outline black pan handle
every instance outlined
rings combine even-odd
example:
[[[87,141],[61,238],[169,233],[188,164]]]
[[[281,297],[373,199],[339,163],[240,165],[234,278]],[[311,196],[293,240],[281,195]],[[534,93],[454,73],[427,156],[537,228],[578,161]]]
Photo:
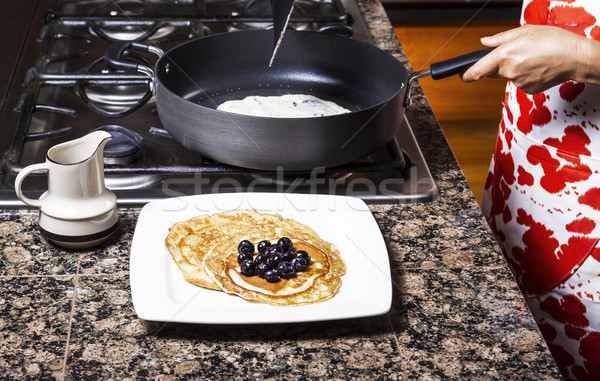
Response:
[[[486,48],[446,60],[431,64],[430,67],[430,73],[432,78],[436,80],[446,78],[458,74],[463,73],[482,58],[492,51],[495,48]]]
[[[151,68],[129,61],[124,60],[123,58],[125,51],[130,49],[142,52],[152,52],[160,57],[164,54],[162,50],[152,45],[131,41],[121,41],[111,44],[106,51],[104,57],[107,66],[113,70],[136,71],[148,74],[149,76],[153,77],[153,72]]]
[[[415,72],[410,75],[407,82],[407,89],[404,102],[405,107],[409,107],[411,104],[411,92],[413,82],[418,79],[429,76],[436,80],[445,78],[462,73],[465,71],[493,50],[495,48],[486,48],[446,60],[431,64],[430,67]]]
[[[105,61],[109,68],[113,70],[138,71],[138,67],[139,65],[133,62],[123,60],[123,56],[127,49],[131,49],[147,53],[149,45],[131,41],[120,41],[110,45],[105,54]]]

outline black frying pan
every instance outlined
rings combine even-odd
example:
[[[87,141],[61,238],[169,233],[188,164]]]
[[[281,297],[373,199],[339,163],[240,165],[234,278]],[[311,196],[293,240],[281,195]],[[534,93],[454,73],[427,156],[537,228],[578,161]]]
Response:
[[[319,33],[288,31],[272,66],[268,67],[273,47],[273,32],[266,30],[223,33],[200,38],[180,45],[167,52],[157,61],[154,71],[154,81],[157,109],[164,127],[170,135],[190,150],[227,164],[258,169],[308,170],[318,167],[329,167],[357,160],[386,144],[394,136],[402,121],[409,82],[408,72],[401,63],[389,54],[373,46],[356,40]],[[249,95],[276,96],[290,93],[304,93],[335,102],[353,112],[333,116],[306,118],[271,118],[242,115],[216,110],[218,105],[228,100],[241,99]],[[442,78],[463,71],[483,56],[484,51],[434,65],[428,70],[415,73],[413,78],[431,74],[436,78]],[[125,69],[134,69],[152,74],[151,70],[119,59],[126,48],[157,51],[151,46],[135,43],[111,46],[105,57],[110,66]]]

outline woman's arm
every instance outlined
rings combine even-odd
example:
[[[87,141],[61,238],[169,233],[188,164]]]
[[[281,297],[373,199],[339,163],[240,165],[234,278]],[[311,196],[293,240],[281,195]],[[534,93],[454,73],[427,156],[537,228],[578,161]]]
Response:
[[[592,39],[583,37],[569,31],[557,27],[547,26],[527,25],[521,27],[505,31],[490,37],[485,37],[481,39],[483,45],[497,48],[474,65],[461,76],[464,81],[471,82],[487,77],[503,77],[509,79],[518,87],[530,94],[538,93],[568,80],[573,80],[585,83],[600,84],[600,42]]]

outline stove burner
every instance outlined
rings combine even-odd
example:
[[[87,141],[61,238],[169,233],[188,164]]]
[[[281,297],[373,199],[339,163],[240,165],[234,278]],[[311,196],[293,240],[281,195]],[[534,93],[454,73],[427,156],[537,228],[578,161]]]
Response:
[[[255,18],[270,19],[272,13],[271,0],[204,0],[201,5],[207,13],[213,13],[217,15],[224,16],[248,18]],[[325,15],[321,10],[328,7],[334,7],[331,0],[296,0],[293,7],[292,18],[297,18],[306,20]]]
[[[98,6],[98,10],[97,14],[114,17],[117,16],[154,16],[156,13],[154,7],[150,1],[146,0],[109,0]]]
[[[315,15],[319,13],[319,5],[328,6],[332,5],[332,1],[314,0],[295,0],[294,7],[292,13],[292,20],[287,28],[299,31],[316,31],[339,35],[345,37],[352,37],[352,27],[344,24],[332,24],[321,26],[317,25]],[[249,19],[244,21],[234,22],[227,28],[227,31],[231,31],[259,29],[273,29],[271,17],[272,11],[269,0],[244,0],[236,1],[220,0],[229,3],[239,3],[235,16]]]
[[[229,5],[242,3],[245,0],[204,0],[204,3],[207,5]]]
[[[175,26],[164,25],[158,22],[149,25],[135,24],[123,25],[120,23],[103,23],[99,22],[90,24],[90,33],[99,37],[109,42],[124,41],[136,41],[157,40],[171,35],[175,29]]]
[[[142,189],[147,187],[151,187],[160,182],[160,175],[153,173],[136,172],[135,168],[142,169],[147,168],[150,164],[150,155],[141,135],[122,126],[116,125],[106,125],[96,129],[106,131],[110,133],[113,138],[107,142],[104,148],[104,164],[110,166],[105,171],[105,183],[108,189],[115,190]],[[118,168],[122,168],[126,173],[120,173]]]
[[[251,0],[246,3],[243,12],[243,16],[254,16],[259,15],[271,14],[272,12],[270,1],[258,0]],[[292,14],[297,16],[298,12],[298,7],[294,6]]]
[[[153,96],[150,77],[147,84],[132,83],[130,84],[99,84],[89,83],[85,81],[79,81],[76,90],[79,97],[81,97],[88,107],[98,114],[105,117],[116,118],[122,117],[130,114],[136,111],[148,102]],[[92,73],[108,73],[109,69],[106,68],[104,56],[95,60],[86,67],[86,71]],[[125,55],[146,66],[152,66],[150,62],[144,57],[134,53],[126,51]]]
[[[56,6],[47,14],[46,21],[63,17],[96,20],[101,17],[106,19],[123,21],[156,19],[162,17],[169,17],[194,19],[203,21],[230,20],[237,18],[259,18],[263,20],[270,19],[272,12],[270,4],[271,0],[56,0]],[[351,0],[296,0],[293,17],[300,21],[318,20],[328,22],[337,22],[345,20],[348,15],[342,2]]]
[[[273,29],[273,24],[268,22],[262,22],[258,21],[252,22],[234,22],[228,25],[227,30],[229,32],[248,30],[264,29],[269,30]],[[315,30],[310,23],[294,23],[294,25],[288,25],[288,30],[305,31]]]
[[[139,159],[141,147],[143,143],[143,138],[137,133],[129,130],[121,126],[115,125],[107,125],[99,128],[96,130],[103,130],[108,132],[112,135],[112,139],[108,141],[104,148],[104,161],[106,165],[115,164],[124,165],[132,163]]]
[[[257,16],[272,15],[272,9],[269,0],[251,0],[244,2],[245,4],[242,12],[242,16]],[[315,2],[310,0],[298,0],[295,1],[292,13],[292,17],[296,18],[297,17],[307,16],[307,12],[304,8],[308,4],[301,4],[303,3],[307,3],[309,4]]]

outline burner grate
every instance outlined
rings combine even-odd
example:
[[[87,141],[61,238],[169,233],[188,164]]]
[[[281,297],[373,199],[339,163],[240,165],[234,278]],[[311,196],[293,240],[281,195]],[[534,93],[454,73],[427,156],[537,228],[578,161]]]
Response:
[[[92,19],[109,18],[114,20],[119,19],[148,19],[164,17],[179,18],[197,18],[203,21],[243,19],[243,20],[270,19],[271,13],[270,0],[180,0],[176,2],[169,0],[58,0],[56,6],[48,12],[47,19],[69,18],[86,19]],[[347,13],[341,0],[296,0],[292,16],[294,21],[304,21],[337,22],[342,21],[347,17]]]

